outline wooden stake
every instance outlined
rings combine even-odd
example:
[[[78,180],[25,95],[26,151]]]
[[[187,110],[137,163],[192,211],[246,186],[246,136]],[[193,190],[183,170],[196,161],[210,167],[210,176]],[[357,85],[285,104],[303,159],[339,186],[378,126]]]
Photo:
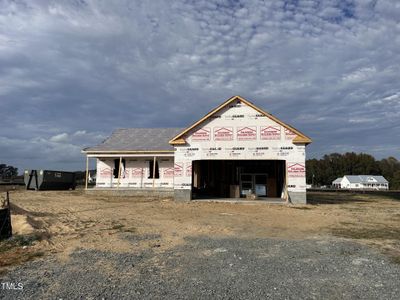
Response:
[[[88,171],[89,167],[89,158],[87,155],[86,160],[86,169],[85,184],[85,190],[89,189],[88,188],[88,181],[89,169]]]
[[[156,156],[154,156],[153,161],[153,189],[155,186],[155,177],[156,163]]]
[[[122,157],[120,157],[119,162],[119,166],[118,179],[117,188],[119,188],[120,184],[121,171]]]

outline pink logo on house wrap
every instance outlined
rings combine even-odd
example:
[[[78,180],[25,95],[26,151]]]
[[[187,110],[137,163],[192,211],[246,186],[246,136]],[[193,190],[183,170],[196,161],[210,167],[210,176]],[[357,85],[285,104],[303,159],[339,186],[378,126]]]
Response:
[[[211,132],[210,128],[206,127],[205,128],[201,128],[192,134],[191,139],[192,137],[192,141],[209,141],[210,139],[210,132]]]
[[[288,163],[288,176],[291,177],[305,177],[305,174],[306,170],[305,165],[298,163]]]
[[[214,130],[214,140],[221,141],[233,140],[233,128],[231,127],[215,127]]]
[[[192,175],[192,165],[190,162],[189,165],[186,166],[186,177],[191,177]]]
[[[237,130],[237,139],[240,140],[256,140],[257,138],[257,130],[255,126],[250,126],[252,127],[238,127]]]
[[[100,177],[110,177],[112,174],[112,169],[110,168],[103,168],[105,169],[100,169]]]
[[[132,168],[131,172],[131,176],[135,178],[139,178],[137,177],[141,178],[144,174],[144,172],[143,168]]]
[[[171,178],[174,177],[174,168],[167,168],[163,170],[163,177],[167,178]]]
[[[175,163],[174,166],[174,176],[178,177],[179,176],[183,176],[183,163]]]
[[[260,130],[260,139],[263,140],[280,140],[281,134],[281,132],[280,127],[269,126],[267,127],[262,126]]]
[[[294,139],[297,135],[292,131],[286,128],[285,127],[284,133],[285,131],[285,138],[286,140],[290,140]]]

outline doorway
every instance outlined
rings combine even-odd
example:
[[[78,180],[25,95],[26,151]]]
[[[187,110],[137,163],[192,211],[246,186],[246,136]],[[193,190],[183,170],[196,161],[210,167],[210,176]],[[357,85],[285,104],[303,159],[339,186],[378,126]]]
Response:
[[[268,174],[264,173],[244,173],[240,175],[240,195],[245,197],[246,195],[250,194],[254,194],[258,197],[267,197],[268,193],[267,192],[268,187],[267,182]]]
[[[284,160],[197,160],[192,162],[192,199],[227,198],[245,198],[248,193],[256,194],[258,198],[282,198],[285,185],[285,178],[286,176]]]

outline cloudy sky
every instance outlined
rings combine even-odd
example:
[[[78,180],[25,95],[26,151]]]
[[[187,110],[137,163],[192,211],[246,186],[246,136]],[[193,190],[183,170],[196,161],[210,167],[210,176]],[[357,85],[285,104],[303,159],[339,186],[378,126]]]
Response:
[[[0,0],[0,162],[15,165],[20,169],[35,168],[74,170],[84,169],[84,158],[80,152],[83,147],[98,144],[116,128],[137,127],[184,127],[233,95],[240,95],[311,136],[314,142],[308,149],[308,157],[319,157],[325,153],[353,151],[370,153],[379,158],[390,156],[400,157],[400,2],[392,0],[292,0],[238,1],[216,0],[198,1],[66,0],[48,1]]]

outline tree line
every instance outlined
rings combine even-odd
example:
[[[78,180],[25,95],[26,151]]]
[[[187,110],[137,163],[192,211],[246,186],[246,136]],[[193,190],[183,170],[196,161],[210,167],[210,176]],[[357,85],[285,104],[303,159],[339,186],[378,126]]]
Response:
[[[4,164],[0,164],[0,180],[9,180],[18,175],[18,169],[12,166]]]
[[[377,161],[371,154],[349,152],[344,154],[334,153],[325,155],[320,159],[310,159],[306,161],[306,171],[307,183],[316,186],[330,185],[337,178],[346,175],[382,175],[388,180],[390,189],[400,189],[400,161],[393,157],[385,158]]]
[[[306,175],[307,183],[316,186],[330,185],[337,178],[346,175],[383,175],[389,182],[390,189],[400,189],[400,161],[393,157],[385,158],[377,161],[371,154],[349,152],[344,154],[334,153],[325,155],[320,159],[310,159],[306,161]],[[0,180],[10,180],[18,175],[18,169],[12,166],[4,164],[0,164]],[[85,173],[84,171],[80,172],[76,172],[76,178],[78,181],[84,179]],[[93,169],[90,173],[94,173]]]

